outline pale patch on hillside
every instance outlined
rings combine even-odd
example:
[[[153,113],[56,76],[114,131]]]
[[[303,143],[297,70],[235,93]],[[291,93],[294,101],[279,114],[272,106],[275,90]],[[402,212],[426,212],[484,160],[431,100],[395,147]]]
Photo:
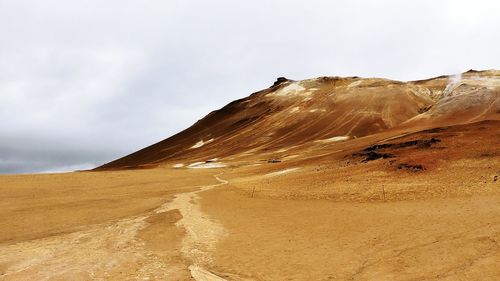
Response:
[[[352,137],[348,136],[336,136],[326,139],[318,140],[315,142],[327,143],[334,142],[345,141],[350,139]]]
[[[192,149],[199,148],[205,145],[206,144],[210,143],[214,141],[213,137],[212,139],[210,139],[206,141],[201,140],[199,141],[191,147]]]

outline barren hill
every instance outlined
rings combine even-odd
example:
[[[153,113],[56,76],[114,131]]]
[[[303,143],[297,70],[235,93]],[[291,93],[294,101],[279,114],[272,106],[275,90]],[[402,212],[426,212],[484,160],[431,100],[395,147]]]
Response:
[[[495,70],[479,71],[471,70],[460,75],[442,76],[425,80],[405,82],[376,78],[342,77],[323,77],[298,81],[280,78],[270,88],[254,93],[247,97],[230,103],[221,109],[212,112],[187,129],[167,139],[97,168],[97,170],[153,167],[164,165],[173,165],[177,167],[216,162],[215,166],[254,158],[271,157],[277,153],[299,148],[311,155],[320,155],[328,152],[329,144],[357,139],[366,140],[363,145],[382,139],[439,127],[474,123],[489,120],[500,120],[500,71]],[[493,128],[498,130],[498,123],[494,123]]]

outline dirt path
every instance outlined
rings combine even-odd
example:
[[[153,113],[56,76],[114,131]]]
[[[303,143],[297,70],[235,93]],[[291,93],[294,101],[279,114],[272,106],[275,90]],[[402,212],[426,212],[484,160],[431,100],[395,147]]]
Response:
[[[175,223],[178,228],[183,228],[186,232],[180,250],[183,256],[190,261],[189,269],[190,273],[195,280],[225,280],[202,268],[212,261],[209,252],[215,250],[215,243],[224,233],[223,227],[209,218],[201,211],[198,202],[198,193],[229,183],[216,176],[218,184],[204,186],[196,191],[177,194],[173,200],[164,204],[152,212],[119,220],[111,223],[92,225],[80,231],[64,234],[7,245],[0,245],[0,280],[86,280],[177,280],[186,269],[186,265],[179,261],[164,259],[156,252],[146,247],[147,242],[140,238],[139,233],[150,226],[149,219],[155,216],[162,216],[174,212],[179,212],[183,217]],[[161,243],[168,243],[172,242],[167,240]]]
[[[212,260],[210,254],[215,248],[215,244],[224,234],[224,230],[222,226],[209,218],[202,211],[198,203],[199,199],[198,193],[209,190],[228,183],[229,182],[216,176],[214,177],[220,182],[217,184],[205,186],[200,189],[195,191],[176,195],[174,200],[165,204],[155,211],[159,213],[172,210],[178,210],[183,217],[175,224],[179,227],[185,229],[186,235],[183,240],[182,247],[182,252],[185,257],[193,262],[189,269],[193,278],[197,280],[226,280],[206,270],[202,266],[209,264]]]

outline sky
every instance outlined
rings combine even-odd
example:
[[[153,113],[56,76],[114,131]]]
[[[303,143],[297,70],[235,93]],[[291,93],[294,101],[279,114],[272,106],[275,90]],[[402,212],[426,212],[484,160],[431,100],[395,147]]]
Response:
[[[0,0],[0,173],[23,173],[67,171],[92,168],[164,139],[186,128],[210,112],[232,101],[269,86],[280,76],[298,80],[320,76],[348,76],[381,77],[403,80],[413,80],[477,69],[500,69],[500,1],[402,0],[386,1],[336,0],[278,1],[264,0],[243,1],[225,0],[157,0],[64,0]]]

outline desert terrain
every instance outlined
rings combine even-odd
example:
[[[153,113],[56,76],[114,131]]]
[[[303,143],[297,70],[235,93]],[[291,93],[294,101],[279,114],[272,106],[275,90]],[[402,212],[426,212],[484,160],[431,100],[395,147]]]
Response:
[[[323,77],[298,81],[280,78],[272,86],[210,113],[191,127],[163,141],[89,171],[58,174],[0,175],[0,280],[500,280],[500,82],[500,71],[471,71],[455,76],[442,76],[426,80],[404,82],[375,78],[343,77]]]

